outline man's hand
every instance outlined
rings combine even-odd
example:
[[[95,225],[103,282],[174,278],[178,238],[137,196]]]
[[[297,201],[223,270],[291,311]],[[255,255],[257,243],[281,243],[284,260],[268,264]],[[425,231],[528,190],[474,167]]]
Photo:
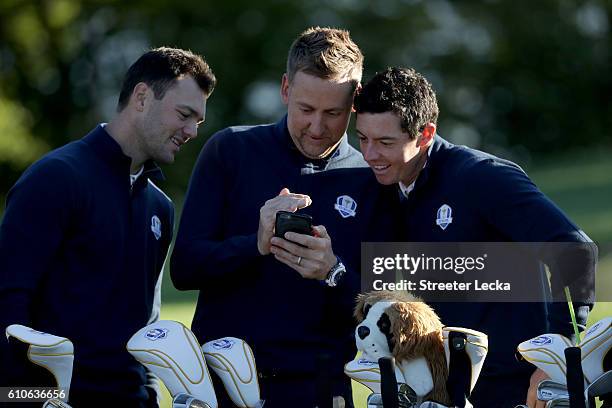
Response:
[[[260,210],[260,214],[259,225],[257,235],[257,246],[260,254],[265,255],[270,254],[270,241],[273,236],[276,213],[279,211],[289,211],[294,212],[309,205],[313,202],[308,195],[290,193],[287,188],[283,188],[277,197],[268,200]]]
[[[550,378],[545,372],[538,368],[532,373],[530,380],[530,386],[527,394],[526,405],[530,408],[545,408],[546,403],[543,401],[537,401],[537,388],[540,382]]]
[[[290,232],[285,233],[285,239],[273,237],[271,241],[272,245],[271,250],[276,259],[290,267],[299,273],[303,278],[323,280],[326,279],[328,273],[337,262],[337,259],[333,252],[330,238],[324,226],[313,226],[315,236],[312,236]]]

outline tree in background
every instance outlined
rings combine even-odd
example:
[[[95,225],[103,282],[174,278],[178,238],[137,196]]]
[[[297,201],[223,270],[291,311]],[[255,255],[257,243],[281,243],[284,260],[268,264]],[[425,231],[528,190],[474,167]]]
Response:
[[[189,48],[205,56],[219,77],[219,85],[210,102],[204,134],[185,149],[185,158],[168,169],[167,188],[175,198],[184,194],[194,160],[206,138],[217,130],[231,124],[246,124],[276,120],[283,111],[277,92],[289,42],[302,30],[311,24],[347,27],[366,55],[365,79],[389,65],[412,66],[430,78],[438,92],[443,120],[438,126],[442,135],[454,141],[524,161],[532,154],[549,154],[587,145],[610,145],[612,73],[611,21],[612,3],[603,0],[515,2],[496,0],[457,3],[444,0],[316,0],[305,2],[273,0],[221,2],[186,0],[180,2],[99,0],[93,1],[64,0],[30,1],[4,0],[0,5],[0,195],[4,195],[24,168],[46,151],[82,135],[100,121],[107,120],[114,111],[122,74],[142,51],[153,46],[167,45]]]

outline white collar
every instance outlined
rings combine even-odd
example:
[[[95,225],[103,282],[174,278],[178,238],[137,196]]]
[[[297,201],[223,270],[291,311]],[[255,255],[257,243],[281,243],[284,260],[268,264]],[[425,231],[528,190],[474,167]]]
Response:
[[[130,174],[130,182],[132,186],[136,181],[140,175],[142,175],[144,169],[144,165],[142,166],[141,166],[140,170],[134,174]]]

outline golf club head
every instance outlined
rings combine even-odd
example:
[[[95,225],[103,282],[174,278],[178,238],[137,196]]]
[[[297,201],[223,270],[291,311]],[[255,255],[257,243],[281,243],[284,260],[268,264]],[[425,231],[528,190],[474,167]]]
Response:
[[[589,382],[593,382],[606,372],[612,370],[612,317],[606,317],[597,322],[587,329],[584,337],[579,345],[581,349],[582,362],[583,372],[585,377]]]
[[[570,406],[569,398],[558,397],[548,401],[547,402],[545,406],[547,408],[569,408]]]
[[[471,363],[470,393],[473,389],[477,381],[484,363],[484,361],[488,352],[488,337],[485,333],[461,327],[443,327],[443,333],[444,345],[447,364],[447,367],[450,367],[449,332],[455,332],[464,333],[466,337],[465,351]]]
[[[68,403],[58,399],[50,399],[45,402],[42,406],[42,408],[72,408]]]
[[[419,405],[418,408],[450,408],[450,407],[443,405],[439,403],[428,401],[426,401]]]
[[[373,393],[368,396],[366,404],[367,408],[384,408],[383,405],[382,395],[379,393]]]
[[[585,393],[585,398],[588,403],[588,408],[595,408],[592,402],[593,402],[595,397],[603,397],[601,396],[612,394],[612,371],[608,371],[602,375],[594,381],[586,388]]]
[[[59,400],[66,402],[68,400],[73,368],[74,354],[74,348],[72,342],[66,338],[34,330],[26,326],[20,325],[11,325],[6,328],[6,334],[7,338],[12,337],[24,343],[29,345],[27,354],[29,359],[35,364],[42,366],[51,372],[56,380],[58,389],[61,393]]]
[[[128,342],[127,347],[128,352],[138,361],[162,380],[173,397],[184,394],[201,401],[211,408],[217,408],[217,401],[205,360],[198,342],[194,334],[186,327],[178,322],[165,320],[161,320],[144,327],[134,334]]]
[[[226,337],[220,339],[208,342],[202,345],[202,350],[208,365],[222,381],[226,390],[232,401],[237,406],[243,408],[251,408],[262,404],[255,360],[252,350],[248,344],[242,340],[234,337]]]
[[[565,336],[558,334],[545,334],[520,343],[517,349],[520,356],[545,372],[551,380],[557,383],[567,385],[566,372],[567,370],[564,352],[566,348],[573,346],[572,342]]]
[[[560,384],[555,382],[551,380],[543,380],[538,384],[537,391],[537,399],[541,401],[548,401],[560,397],[565,397],[569,398],[567,388],[564,384]]]
[[[172,408],[212,408],[211,406],[204,402],[193,397],[193,396],[186,394],[182,393],[175,396],[172,401]]]

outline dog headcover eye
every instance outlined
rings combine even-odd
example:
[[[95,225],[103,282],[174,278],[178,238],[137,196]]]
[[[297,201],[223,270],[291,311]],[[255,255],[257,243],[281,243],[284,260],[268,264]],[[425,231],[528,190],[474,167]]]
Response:
[[[377,323],[377,325],[382,333],[389,335],[391,332],[391,322],[388,315],[384,312],[379,319]]]

